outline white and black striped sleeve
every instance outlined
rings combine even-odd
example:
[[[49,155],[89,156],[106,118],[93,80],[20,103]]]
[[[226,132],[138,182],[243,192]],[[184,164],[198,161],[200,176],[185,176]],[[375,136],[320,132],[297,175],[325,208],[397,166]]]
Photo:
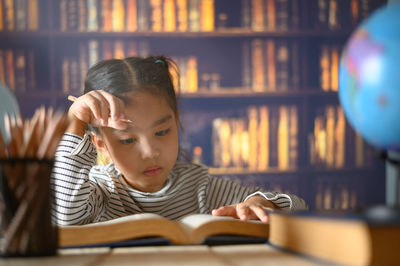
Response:
[[[74,134],[66,133],[61,140],[58,146],[55,156],[55,161],[51,178],[51,187],[54,193],[53,212],[54,217],[57,223],[61,225],[78,224],[84,224],[92,221],[99,213],[103,202],[102,194],[99,188],[89,181],[89,173],[91,169],[96,162],[97,154],[96,150],[90,139],[90,135],[86,135],[82,138]]]

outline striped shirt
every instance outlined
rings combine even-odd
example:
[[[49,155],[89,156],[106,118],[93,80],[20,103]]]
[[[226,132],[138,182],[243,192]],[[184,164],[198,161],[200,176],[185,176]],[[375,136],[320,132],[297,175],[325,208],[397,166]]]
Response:
[[[263,191],[258,188],[244,187],[230,180],[214,177],[210,175],[206,166],[184,162],[177,162],[169,175],[165,186],[159,191],[152,193],[139,191],[129,186],[113,163],[106,165],[96,165],[97,152],[88,135],[81,137],[67,132],[61,140],[57,149],[54,167],[51,178],[51,187],[55,196],[53,204],[53,217],[59,225],[82,224],[108,220],[136,213],[155,213],[174,220],[189,214],[200,213],[210,213],[213,209],[223,206],[242,202],[250,196],[260,194],[286,211],[307,209],[305,201],[294,195]]]

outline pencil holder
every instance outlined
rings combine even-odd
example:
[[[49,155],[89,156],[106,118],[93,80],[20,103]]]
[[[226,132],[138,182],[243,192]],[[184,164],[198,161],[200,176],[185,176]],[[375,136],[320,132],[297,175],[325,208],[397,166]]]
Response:
[[[51,203],[53,199],[53,195],[50,188],[50,177],[53,164],[53,160],[30,159],[22,158],[20,159],[14,158],[0,160],[0,198],[1,228],[0,237],[1,235],[0,248],[1,256],[6,257],[31,256],[42,256],[55,255],[57,251],[58,241],[57,226],[51,222]]]

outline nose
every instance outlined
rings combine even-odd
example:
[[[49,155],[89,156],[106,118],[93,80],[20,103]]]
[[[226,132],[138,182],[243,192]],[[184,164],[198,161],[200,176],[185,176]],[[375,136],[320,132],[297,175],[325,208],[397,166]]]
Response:
[[[142,140],[140,144],[141,152],[141,156],[143,160],[149,159],[153,159],[157,158],[160,154],[159,147],[158,149],[157,145],[149,140]]]

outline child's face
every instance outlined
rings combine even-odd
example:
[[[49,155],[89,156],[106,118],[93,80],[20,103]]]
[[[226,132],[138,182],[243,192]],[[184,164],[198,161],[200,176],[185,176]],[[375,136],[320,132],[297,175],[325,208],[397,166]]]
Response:
[[[174,113],[163,97],[156,97],[148,93],[136,93],[128,95],[132,99],[131,104],[125,106],[125,117],[133,121],[133,123],[128,125],[127,129],[122,131],[107,127],[101,129],[106,151],[113,161],[116,166],[124,176],[126,181],[135,189],[145,192],[155,192],[159,190],[164,186],[168,176],[176,161],[178,153],[178,130],[176,118]]]

